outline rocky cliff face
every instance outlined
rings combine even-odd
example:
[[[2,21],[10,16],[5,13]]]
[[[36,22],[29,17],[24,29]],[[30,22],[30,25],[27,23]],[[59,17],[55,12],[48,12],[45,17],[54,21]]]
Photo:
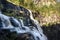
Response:
[[[17,5],[15,5],[7,1],[7,0],[5,0],[3,1],[3,0],[0,0],[1,3],[3,7],[2,9],[0,9],[0,31],[1,33],[4,34],[3,36],[1,36],[1,38],[0,38],[1,40],[9,40],[9,38],[6,36],[9,35],[9,33],[11,34],[12,33],[15,32],[17,36],[19,35],[20,37],[22,37],[22,40],[47,40],[47,37],[43,34],[43,30],[41,28],[38,21],[33,18],[33,14],[32,14],[32,11],[28,9],[26,9],[27,8],[21,7],[21,6],[17,6]],[[20,38],[19,39],[15,39],[15,37],[13,37],[14,39],[11,40],[21,40]],[[7,15],[7,14],[13,14],[12,16]],[[26,38],[24,38],[24,37],[29,37],[26,39]],[[19,16],[19,18],[16,18],[16,16],[18,17]],[[22,16],[23,18],[20,18]],[[7,11],[8,13],[6,13]],[[13,11],[14,13],[12,13]],[[4,14],[6,14],[4,15]],[[21,14],[23,14],[21,15]],[[5,30],[7,30],[5,31]],[[4,35],[6,35],[4,36]],[[23,37],[23,36],[25,36]],[[2,38],[2,37],[4,37]],[[7,15],[7,16],[6,16]],[[14,16],[13,15],[14,15]],[[22,16],[23,15],[23,16]],[[7,32],[6,32],[7,31]],[[9,31],[9,32],[8,31]],[[2,33],[3,32],[3,33]],[[6,33],[5,32],[6,32]],[[4,33],[5,33],[5,34]],[[7,34],[6,34],[7,33]],[[7,37],[7,38],[6,37]],[[23,38],[24,38],[24,39]]]

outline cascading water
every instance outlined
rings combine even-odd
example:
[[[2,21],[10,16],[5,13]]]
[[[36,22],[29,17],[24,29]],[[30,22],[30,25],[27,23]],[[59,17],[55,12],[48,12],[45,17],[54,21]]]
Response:
[[[30,18],[33,23],[35,26],[31,28],[29,25],[29,27],[24,25],[23,20],[21,19],[17,19],[13,17],[5,16],[7,15],[2,14],[1,10],[0,13],[0,28],[3,29],[9,29],[11,32],[16,31],[18,36],[18,34],[28,33],[26,34],[31,34],[33,38],[29,40],[47,40],[47,37],[44,35],[42,30],[38,22],[38,21],[33,18],[32,13],[30,10],[28,10],[30,15]]]
[[[39,22],[33,18],[32,12],[29,10],[30,14],[30,17],[33,22],[36,26],[35,26],[39,33],[41,37],[40,36],[41,40],[47,40],[47,38],[43,33],[43,31],[41,27],[40,26]]]

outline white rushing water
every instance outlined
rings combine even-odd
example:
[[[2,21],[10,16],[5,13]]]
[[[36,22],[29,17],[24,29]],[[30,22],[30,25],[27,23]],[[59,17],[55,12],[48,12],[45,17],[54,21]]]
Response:
[[[34,24],[37,26],[32,27],[32,29],[30,27],[24,26],[24,24],[22,19],[19,19],[19,20],[13,17],[9,17],[9,16],[7,16],[1,13],[1,11],[0,11],[0,27],[1,27],[1,29],[10,29],[11,32],[16,31],[17,32],[17,34],[20,34],[20,33],[28,33],[28,34],[31,34],[33,36],[33,39],[32,40],[47,40],[47,37],[43,34],[43,31],[40,26],[38,21],[33,18],[32,12],[30,10],[28,10],[30,14],[30,18]],[[1,24],[3,24],[1,25]],[[2,26],[2,27],[1,26]]]
[[[36,26],[36,27],[39,32],[41,37],[40,37],[41,39],[42,40],[47,40],[47,38],[43,33],[43,31],[41,27],[40,26],[39,22],[33,18],[32,12],[29,10],[30,14],[30,17],[33,22]],[[41,35],[42,35],[43,36],[41,36]]]

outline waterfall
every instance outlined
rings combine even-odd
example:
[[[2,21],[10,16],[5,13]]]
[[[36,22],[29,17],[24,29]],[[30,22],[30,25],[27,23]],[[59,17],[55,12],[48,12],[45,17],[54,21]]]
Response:
[[[33,22],[36,26],[35,26],[39,32],[40,34],[41,36],[42,34],[42,38],[43,40],[47,40],[47,37],[43,34],[43,30],[42,29],[40,26],[39,22],[33,18],[32,12],[29,10],[30,14],[30,17]]]
[[[7,15],[2,14],[1,10],[0,12],[0,27],[1,31],[3,29],[9,29],[11,33],[12,32],[14,31],[18,34],[17,35],[25,33],[30,34],[31,34],[33,38],[29,38],[32,40],[47,40],[47,37],[44,35],[42,30],[37,20],[34,19],[31,11],[29,10],[28,9],[29,12],[31,21],[35,24],[34,25],[37,25],[33,27],[32,25],[32,27],[31,29],[29,25],[29,27],[24,25],[23,20],[21,19],[17,19],[13,17],[5,16]]]

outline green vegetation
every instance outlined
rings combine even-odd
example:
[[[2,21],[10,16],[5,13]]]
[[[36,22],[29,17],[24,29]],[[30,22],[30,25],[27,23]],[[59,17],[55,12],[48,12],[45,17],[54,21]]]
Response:
[[[19,0],[6,0],[16,5],[19,5]]]
[[[0,5],[0,9],[4,8],[3,7],[1,3]]]

